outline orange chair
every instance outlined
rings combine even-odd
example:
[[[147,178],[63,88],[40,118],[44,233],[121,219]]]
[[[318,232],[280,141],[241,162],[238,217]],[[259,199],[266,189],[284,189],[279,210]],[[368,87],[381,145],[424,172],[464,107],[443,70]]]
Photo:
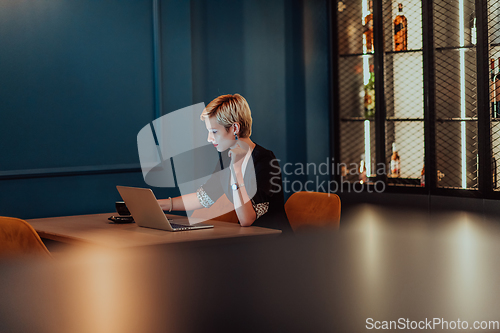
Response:
[[[0,217],[0,257],[9,257],[21,255],[39,255],[45,257],[51,257],[50,253],[32,226],[25,221],[20,219],[7,217]]]
[[[208,208],[204,208],[195,210],[191,216],[192,217],[200,218],[206,220],[213,220],[227,222],[238,223],[238,218],[234,209],[234,206],[224,194],[214,204]]]
[[[338,195],[329,193],[311,192],[296,192],[290,196],[285,205],[285,210],[291,226],[294,232],[301,230],[308,228],[319,227],[328,227],[331,229],[338,229],[340,224],[341,202]]]

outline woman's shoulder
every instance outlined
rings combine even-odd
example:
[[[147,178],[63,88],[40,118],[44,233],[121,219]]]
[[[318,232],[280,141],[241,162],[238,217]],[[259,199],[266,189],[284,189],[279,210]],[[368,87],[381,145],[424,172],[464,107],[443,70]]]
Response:
[[[279,161],[271,150],[269,150],[257,144],[256,145],[252,153],[252,157],[254,166],[257,173],[264,172],[271,172],[271,170],[276,173],[276,169],[280,171]]]
[[[258,144],[256,144],[252,152],[252,157],[254,161],[255,162],[256,162],[263,159],[268,160],[272,159],[276,159],[276,158],[273,152],[263,147]]]

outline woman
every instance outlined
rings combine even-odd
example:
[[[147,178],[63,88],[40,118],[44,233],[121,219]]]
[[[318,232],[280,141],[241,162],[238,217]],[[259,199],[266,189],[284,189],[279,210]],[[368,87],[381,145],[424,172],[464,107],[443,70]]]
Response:
[[[208,141],[224,156],[229,167],[220,172],[214,173],[205,184],[200,187],[196,192],[180,197],[158,200],[162,209],[166,211],[177,210],[193,210],[210,207],[220,197],[225,193],[228,199],[233,203],[240,225],[244,227],[252,225],[282,230],[284,234],[292,231],[284,209],[284,200],[281,175],[276,158],[272,152],[252,142],[250,138],[252,122],[250,109],[246,100],[239,94],[220,96],[207,105],[200,117],[205,123],[208,133]]]

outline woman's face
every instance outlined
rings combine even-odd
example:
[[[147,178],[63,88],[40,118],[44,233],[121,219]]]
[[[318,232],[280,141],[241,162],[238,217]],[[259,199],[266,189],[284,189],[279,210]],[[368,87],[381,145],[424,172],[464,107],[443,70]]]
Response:
[[[223,125],[218,124],[216,117],[206,117],[205,120],[205,124],[208,131],[208,139],[207,137],[208,142],[212,143],[216,149],[220,152],[224,151],[235,145],[236,141],[234,135],[234,131],[232,127],[227,132]]]

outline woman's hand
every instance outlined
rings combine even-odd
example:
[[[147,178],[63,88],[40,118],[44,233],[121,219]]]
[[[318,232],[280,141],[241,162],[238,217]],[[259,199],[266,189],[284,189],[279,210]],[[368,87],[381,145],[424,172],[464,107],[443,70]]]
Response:
[[[231,165],[230,167],[237,173],[241,173],[242,162],[243,162],[245,156],[250,148],[248,144],[241,140],[238,140],[235,145],[229,150],[228,154],[231,159]]]

